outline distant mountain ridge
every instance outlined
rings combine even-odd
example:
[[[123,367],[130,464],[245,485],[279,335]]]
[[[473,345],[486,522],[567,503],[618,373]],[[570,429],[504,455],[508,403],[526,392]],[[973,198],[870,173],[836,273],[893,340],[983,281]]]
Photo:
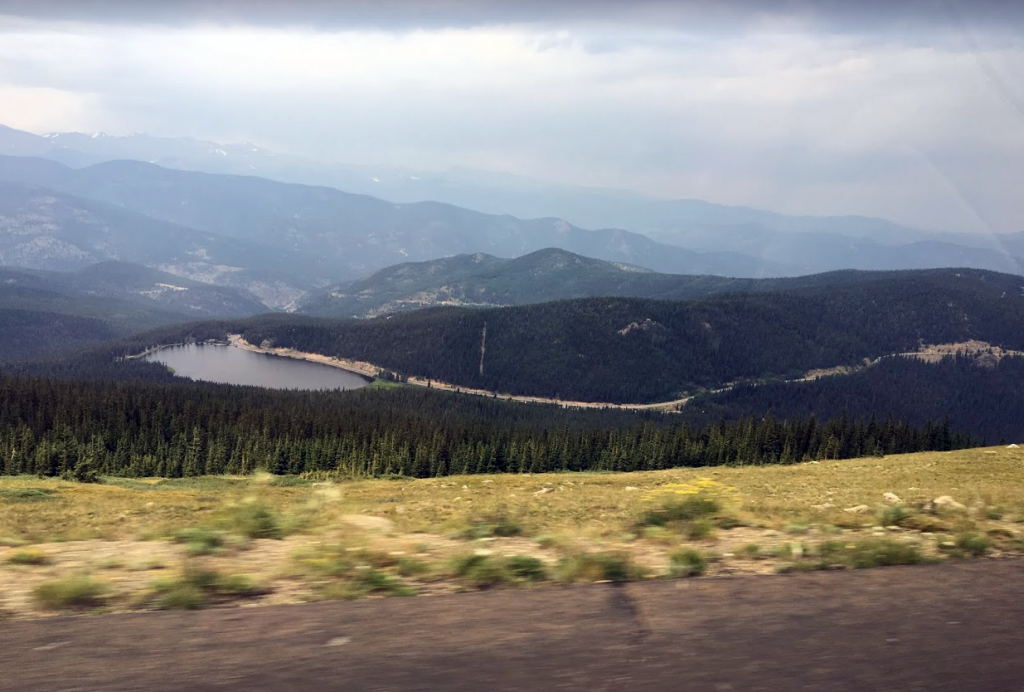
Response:
[[[290,308],[296,312],[323,317],[344,318],[364,318],[438,306],[491,307],[532,304],[557,300],[608,296],[667,299],[688,299],[727,292],[792,290],[863,281],[873,274],[884,277],[882,272],[837,272],[793,278],[749,279],[714,276],[664,274],[637,267],[588,258],[557,248],[547,248],[512,259],[504,259],[481,253],[444,258],[425,262],[400,264],[380,270],[364,278],[310,293]]]

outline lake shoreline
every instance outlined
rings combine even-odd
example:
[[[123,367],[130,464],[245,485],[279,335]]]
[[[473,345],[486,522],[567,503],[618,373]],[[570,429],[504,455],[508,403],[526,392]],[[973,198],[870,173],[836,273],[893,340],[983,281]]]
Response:
[[[306,359],[280,359],[274,357],[284,355],[255,348],[246,348],[233,341],[211,341],[159,345],[125,358],[159,363],[169,369],[175,376],[195,381],[242,386],[252,386],[281,390],[308,391],[352,391],[369,386],[374,378],[364,373]],[[201,354],[191,348],[204,346],[219,347]],[[271,356],[267,361],[256,356]],[[309,360],[304,365],[295,360]]]

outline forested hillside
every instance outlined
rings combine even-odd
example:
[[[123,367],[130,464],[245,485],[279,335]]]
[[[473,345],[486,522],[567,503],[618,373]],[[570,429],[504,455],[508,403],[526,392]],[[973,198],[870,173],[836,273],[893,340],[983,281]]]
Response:
[[[899,421],[840,419],[821,424],[812,418],[788,423],[749,419],[692,429],[673,417],[609,411],[572,411],[550,406],[524,406],[508,402],[412,389],[342,393],[297,393],[211,385],[74,382],[0,378],[0,473],[58,475],[89,480],[94,474],[177,477],[265,470],[279,474],[317,471],[352,476],[397,474],[420,477],[483,472],[543,472],[561,470],[646,470],[685,466],[787,463],[809,458],[837,458],[968,446],[977,441],[951,430],[946,422],[912,428]]]
[[[19,269],[0,268],[0,363],[41,359],[60,354],[68,354],[89,345],[124,337],[163,325],[178,324],[213,314],[246,315],[267,310],[254,297],[234,289],[212,286],[173,277],[151,269],[120,263],[104,263],[76,272],[48,272]]]
[[[913,425],[923,425],[928,421],[947,417],[954,429],[968,431],[991,442],[1003,441],[1024,442],[1024,357],[1003,358],[996,365],[983,359],[962,356],[947,358],[937,365],[907,358],[890,358],[857,373],[821,378],[812,382],[770,383],[758,386],[742,386],[724,393],[703,396],[693,401],[684,412],[684,419],[697,426],[723,419],[771,416],[777,419],[799,419],[812,414],[824,419],[840,416],[847,412],[867,413],[907,420]]]
[[[617,298],[595,298],[499,309],[431,309],[375,320],[340,322],[274,315],[246,321],[241,331],[248,341],[367,361],[405,373],[498,392],[606,402],[640,402],[668,400],[702,388],[715,388],[737,380],[796,377],[812,369],[855,364],[887,354],[915,350],[923,343],[951,343],[974,339],[1009,348],[1024,349],[1024,295],[1021,277],[971,270],[937,270],[901,273],[862,283],[783,293],[732,294],[691,301],[663,301]],[[486,346],[481,373],[481,352],[486,324]]]
[[[45,282],[31,283],[34,277],[27,276],[28,284],[12,280],[12,272],[0,269],[0,363],[40,359],[61,353],[68,353],[88,345],[125,336],[134,332],[151,329],[155,326],[186,322],[189,316],[153,305],[149,306],[126,300],[74,294],[62,291],[48,290],[53,286]]]
[[[106,261],[87,266],[74,271],[64,272],[0,267],[0,300],[9,300],[6,296],[12,290],[23,289],[47,291],[73,298],[112,298],[118,301],[129,301],[152,308],[175,312],[196,319],[220,316],[228,317],[247,316],[271,311],[256,296],[243,290],[199,282],[140,265],[115,261]],[[93,300],[99,306],[102,302]]]

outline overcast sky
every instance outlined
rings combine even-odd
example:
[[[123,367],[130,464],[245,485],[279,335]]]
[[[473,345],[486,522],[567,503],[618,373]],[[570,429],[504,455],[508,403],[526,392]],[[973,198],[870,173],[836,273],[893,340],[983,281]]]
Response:
[[[392,164],[433,170],[459,165],[516,173],[562,182],[632,189],[662,197],[699,198],[797,213],[862,213],[939,229],[1024,231],[1024,16],[1014,3],[943,0],[895,3],[799,2],[574,2],[435,0],[358,2],[120,2],[116,0],[0,0],[0,123],[35,132],[73,130],[197,137],[219,141],[252,141],[275,150],[329,161]]]

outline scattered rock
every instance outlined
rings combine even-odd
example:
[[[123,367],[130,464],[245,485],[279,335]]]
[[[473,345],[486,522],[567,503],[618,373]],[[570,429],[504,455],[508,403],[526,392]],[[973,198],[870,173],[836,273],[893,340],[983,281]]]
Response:
[[[871,508],[869,506],[861,504],[853,507],[846,508],[842,511],[849,513],[856,514],[861,514],[870,512]]]
[[[637,491],[639,490],[639,488],[634,486],[626,486],[624,490],[628,492]]]
[[[956,501],[951,496],[945,495],[947,496],[941,496],[933,500],[931,504],[935,509],[956,510],[965,510],[966,506]]]
[[[549,487],[545,487],[533,493],[535,496],[538,495],[546,494],[552,492],[553,492],[553,488]]]
[[[393,522],[386,518],[366,515],[345,515],[340,518],[346,523],[361,529],[373,531],[388,532],[393,530],[394,526]]]
[[[897,504],[901,503],[901,499],[898,496],[891,492],[887,492],[883,494],[883,499],[886,503],[891,504]]]
[[[1017,444],[1011,444],[1007,446],[1007,449],[1015,449],[1019,448],[1019,445]]]
[[[462,488],[464,490],[469,490],[469,486],[467,485],[463,485]]]
[[[952,548],[956,547],[956,546],[955,542],[951,541],[942,541],[944,542],[940,542],[939,546],[942,548]]]
[[[340,646],[348,644],[351,640],[351,638],[346,636],[336,637],[329,640],[324,646],[333,647]]]
[[[493,484],[494,482],[494,481],[489,479],[487,480],[483,480],[482,483],[485,484]]]
[[[812,506],[813,509],[823,510],[829,509],[835,506],[830,502],[825,502],[827,503]]]

